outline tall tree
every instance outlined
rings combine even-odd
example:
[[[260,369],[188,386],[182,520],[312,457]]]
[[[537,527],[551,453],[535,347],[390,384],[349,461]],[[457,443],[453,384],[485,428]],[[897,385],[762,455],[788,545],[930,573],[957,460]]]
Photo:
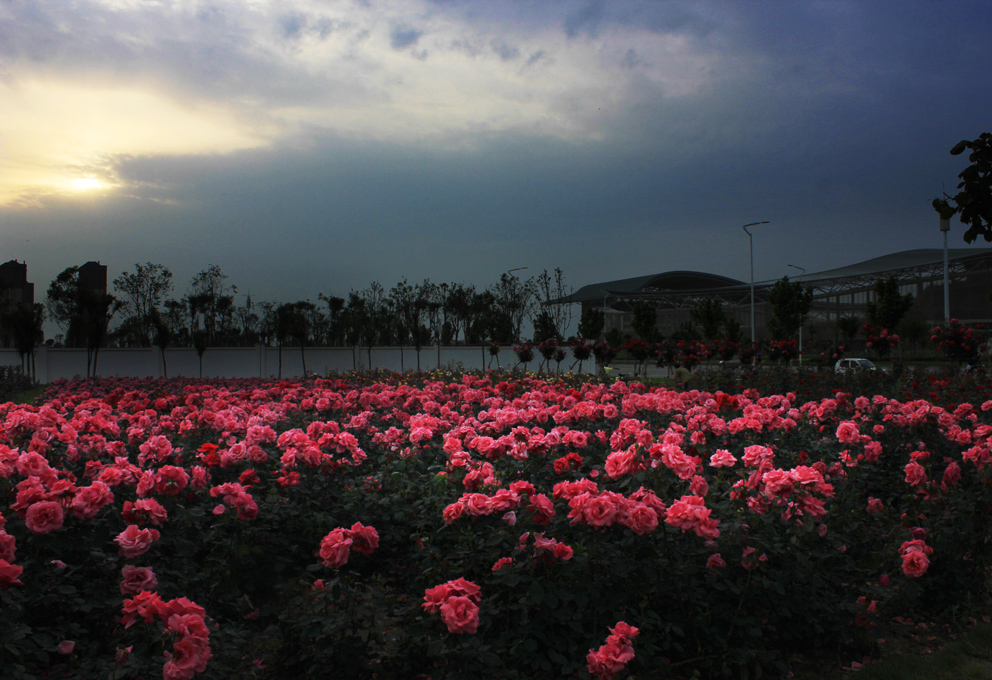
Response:
[[[876,281],[873,287],[876,299],[867,303],[866,312],[869,324],[890,330],[894,332],[899,323],[912,307],[914,303],[914,296],[908,293],[900,294],[898,281],[893,275],[883,279]]]
[[[344,298],[333,296],[326,296],[322,293],[318,295],[318,299],[325,302],[328,308],[328,344],[335,346],[343,346],[345,343],[345,331],[342,316],[347,302]]]
[[[234,316],[234,301],[233,296],[237,291],[236,286],[224,284],[227,277],[217,265],[211,265],[193,277],[187,298],[191,315],[191,334],[199,329],[205,331],[209,344],[216,344],[219,335],[224,335],[233,326]]]
[[[658,336],[657,323],[657,307],[651,302],[644,300],[639,300],[633,304],[632,314],[631,327],[638,337],[646,342],[655,342]]]
[[[791,338],[805,322],[812,304],[813,294],[812,290],[806,288],[799,282],[793,282],[789,280],[788,276],[784,276],[781,280],[777,281],[768,292],[768,301],[771,306],[772,316],[768,323],[768,328],[772,337],[777,340],[783,340]]]
[[[523,321],[531,315],[536,299],[536,284],[534,278],[523,281],[515,275],[510,273],[503,273],[497,283],[490,287],[490,291],[493,295],[495,307],[509,323],[512,330],[512,337],[508,342],[519,342]]]
[[[578,335],[583,338],[594,341],[598,340],[605,327],[605,311],[590,307],[582,312],[578,326]]]
[[[957,176],[962,180],[957,186],[959,192],[953,196],[946,195],[933,201],[933,208],[945,219],[950,219],[956,214],[960,215],[960,221],[969,227],[964,235],[964,240],[972,244],[980,234],[987,242],[992,241],[992,134],[984,132],[975,140],[962,140],[949,151],[953,155],[960,155],[967,150],[971,151],[968,158],[972,163]]]
[[[705,341],[711,342],[719,337],[721,328],[725,326],[727,318],[723,310],[723,304],[718,298],[708,297],[701,299],[690,312],[690,316],[693,322],[698,325]]]
[[[80,346],[79,319],[79,294],[78,267],[74,266],[65,269],[51,282],[47,292],[46,306],[49,319],[55,323],[62,333],[65,346],[72,347]]]
[[[301,359],[304,375],[307,371],[305,357],[305,347],[314,341],[315,332],[319,332],[322,316],[314,303],[307,300],[293,303],[287,303],[280,305],[276,310],[277,336],[280,340],[280,378],[281,376],[281,355],[282,339],[292,338],[300,345]]]
[[[34,350],[36,346],[44,342],[44,332],[45,306],[39,302],[32,305],[20,304],[13,306],[3,314],[5,326],[10,330],[14,345],[21,360],[23,374],[31,376],[32,380],[36,380],[36,374],[34,360]]]
[[[475,287],[471,285],[466,285],[459,283],[451,283],[444,298],[446,316],[450,318],[450,326],[453,332],[452,341],[457,344],[461,333],[464,344],[468,344],[468,330],[473,318],[473,304],[476,294]]]
[[[552,302],[566,297],[572,294],[573,289],[565,284],[563,272],[560,268],[555,268],[551,274],[545,269],[535,279],[534,284],[537,300],[540,304],[540,309],[532,321],[536,329],[537,323],[537,317],[543,313],[554,330],[554,336],[559,340],[563,339],[573,319],[573,307],[571,303],[563,303],[551,304]]]
[[[172,289],[172,272],[162,265],[148,262],[144,265],[135,263],[135,272],[124,272],[112,282],[121,304],[121,324],[115,332],[125,346],[150,347],[154,336],[154,314],[159,310],[165,299]]]
[[[81,336],[84,340],[87,351],[87,377],[96,377],[99,350],[104,343],[110,322],[121,307],[121,303],[112,295],[82,288],[79,291],[78,317]]]

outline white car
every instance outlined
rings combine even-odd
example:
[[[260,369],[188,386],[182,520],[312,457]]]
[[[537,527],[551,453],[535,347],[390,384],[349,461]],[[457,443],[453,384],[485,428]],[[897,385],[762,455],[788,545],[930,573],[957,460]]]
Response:
[[[835,368],[835,372],[841,374],[858,371],[877,371],[876,365],[868,359],[862,358],[843,358],[836,362]]]

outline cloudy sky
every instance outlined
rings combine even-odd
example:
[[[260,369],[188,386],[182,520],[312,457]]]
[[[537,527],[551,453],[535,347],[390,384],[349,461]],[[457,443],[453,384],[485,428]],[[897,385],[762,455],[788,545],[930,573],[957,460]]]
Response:
[[[240,290],[258,300],[292,301],[407,280],[458,281],[485,287],[510,268],[529,267],[524,276],[560,266],[572,286],[675,269],[708,271],[748,280],[748,242],[742,224],[770,220],[753,231],[756,279],[832,268],[908,248],[942,246],[931,199],[954,187],[966,161],[947,152],[956,143],[992,129],[992,5],[983,1],[717,2],[520,0],[0,0],[0,259],[26,261],[38,300],[61,269],[92,259],[108,265],[111,279],[140,261],[164,264],[174,272],[178,297],[194,274],[216,263]],[[950,245],[964,247],[958,223]]]

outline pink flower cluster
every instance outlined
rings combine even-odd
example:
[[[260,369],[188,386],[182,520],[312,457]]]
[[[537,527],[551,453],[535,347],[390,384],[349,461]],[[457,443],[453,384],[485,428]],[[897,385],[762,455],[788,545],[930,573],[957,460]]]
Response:
[[[622,671],[635,656],[631,642],[639,633],[639,629],[620,620],[614,627],[609,629],[611,633],[607,638],[605,644],[596,650],[590,650],[587,656],[587,668],[589,672],[600,680],[609,680]]]
[[[337,528],[328,533],[322,540],[319,550],[319,555],[324,566],[339,568],[347,563],[352,549],[362,554],[370,555],[379,545],[379,535],[375,528],[363,525],[357,521],[350,529]]]
[[[455,634],[476,634],[479,623],[479,605],[481,601],[481,590],[475,583],[468,581],[463,578],[459,578],[426,590],[422,607],[429,613],[439,613],[449,632]]]
[[[133,598],[124,600],[122,622],[127,629],[139,619],[148,625],[158,618],[164,626],[164,634],[173,639],[172,650],[166,653],[167,660],[163,667],[163,680],[190,680],[195,674],[204,672],[212,655],[209,643],[209,630],[206,624],[204,608],[183,597],[164,602],[155,592],[141,591]]]
[[[905,542],[900,546],[899,553],[902,559],[902,568],[907,577],[917,578],[925,574],[929,567],[930,562],[929,557],[933,552],[932,547],[926,545],[924,538],[926,532],[918,527],[914,532],[914,539]]]

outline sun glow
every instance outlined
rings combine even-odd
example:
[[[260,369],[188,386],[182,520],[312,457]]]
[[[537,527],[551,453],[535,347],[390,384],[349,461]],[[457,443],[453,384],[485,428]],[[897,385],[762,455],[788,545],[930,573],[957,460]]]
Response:
[[[108,188],[108,185],[103,181],[93,178],[78,178],[73,180],[70,186],[74,191],[88,191]]]
[[[32,206],[45,196],[69,196],[78,198],[102,195],[127,183],[114,177],[114,165],[117,159],[128,157],[224,153],[265,144],[264,136],[242,124],[235,114],[223,106],[197,105],[180,102],[166,93],[108,85],[25,79],[14,84],[0,83],[0,159],[0,205]]]

